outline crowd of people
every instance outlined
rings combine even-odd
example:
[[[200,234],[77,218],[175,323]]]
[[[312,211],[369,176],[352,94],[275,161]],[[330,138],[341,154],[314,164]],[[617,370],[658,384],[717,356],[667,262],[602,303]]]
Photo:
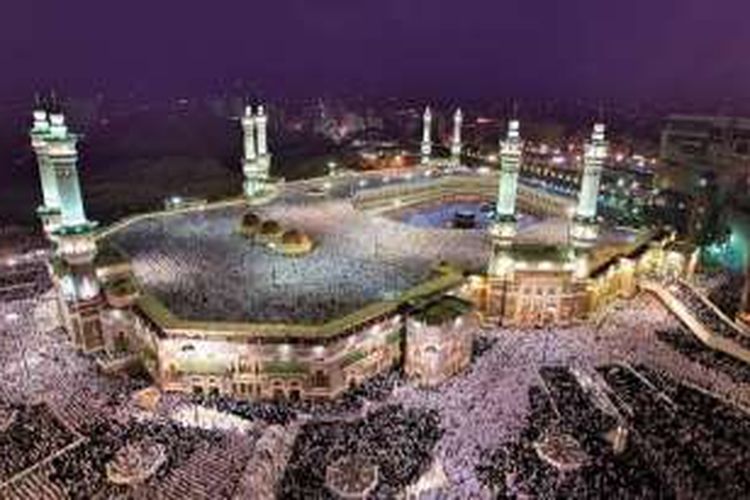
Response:
[[[634,411],[633,428],[638,434],[646,454],[651,462],[657,465],[660,476],[678,491],[695,491],[707,498],[733,498],[745,495],[750,491],[750,483],[742,472],[750,463],[750,421],[747,414],[730,404],[705,391],[686,383],[663,371],[642,365],[637,365],[631,369],[612,367],[603,371],[603,376],[611,388],[623,397],[624,401]]]
[[[427,410],[406,409],[401,406],[388,405],[369,412],[364,418],[351,421],[311,422],[304,425],[297,437],[285,472],[277,489],[277,497],[288,499],[332,498],[325,482],[327,466],[346,456],[353,455],[376,466],[378,471],[378,483],[373,494],[375,498],[394,498],[408,485],[416,481],[430,464],[432,449],[441,436],[440,422],[436,412]]]
[[[258,421],[271,425],[287,425],[300,418],[307,419],[334,420],[344,418],[357,418],[372,404],[386,400],[396,386],[404,381],[402,373],[395,369],[371,377],[358,386],[349,389],[334,400],[263,401],[240,400],[220,395],[193,395],[192,402],[238,416],[249,421]]]
[[[559,397],[564,393],[553,394],[538,385],[529,389],[530,410],[526,424],[516,439],[508,440],[485,454],[477,467],[477,475],[495,497],[531,496],[537,498],[669,498],[699,492],[702,497],[737,497],[748,491],[748,483],[741,471],[750,460],[747,448],[750,417],[702,391],[681,383],[665,373],[641,366],[605,365],[597,368],[626,416],[629,437],[623,450],[617,451],[612,447],[611,435],[603,434],[598,423],[603,411],[589,400],[577,401],[570,410],[577,410],[577,422],[571,422],[558,410],[566,402]],[[545,436],[556,432],[569,432],[582,445],[587,457],[580,469],[574,472],[565,472],[541,458],[537,444]],[[565,368],[554,367],[555,376],[564,376]],[[742,441],[742,446],[734,447],[732,443]]]
[[[732,319],[737,313],[741,305],[741,297],[745,284],[745,274],[733,272],[728,270],[716,270],[709,274],[699,275],[696,278],[696,285],[699,290],[703,291],[707,298],[719,308],[723,313]]]
[[[175,400],[202,404],[285,433],[294,431],[289,457],[275,493],[284,498],[326,497],[325,472],[327,465],[344,456],[361,456],[377,466],[380,479],[376,495],[392,498],[425,473],[431,463],[440,463],[446,474],[448,495],[463,498],[484,498],[505,493],[578,497],[606,491],[613,497],[672,496],[675,484],[685,484],[724,496],[737,497],[750,488],[740,476],[747,465],[748,422],[746,416],[691,387],[697,385],[723,395],[741,393],[749,378],[742,368],[696,345],[686,331],[677,336],[678,322],[655,300],[642,297],[612,307],[599,324],[535,330],[491,328],[475,343],[471,368],[434,389],[418,389],[394,372],[376,377],[332,403],[256,403],[218,397]],[[168,498],[224,498],[236,489],[253,454],[256,435],[199,429],[164,418],[137,420],[128,396],[145,382],[98,374],[91,359],[74,351],[54,318],[54,299],[43,277],[28,296],[0,299],[0,399],[16,409],[40,400],[88,440],[56,458],[44,475],[71,499],[124,493],[105,479],[104,468],[113,455],[130,441],[147,439],[164,445],[168,460],[142,492]],[[299,283],[307,278],[325,282],[338,253],[352,252],[357,261],[345,273],[362,265],[382,281],[372,289],[382,293],[388,280],[381,268],[397,254],[401,260],[392,263],[394,275],[412,268],[415,278],[442,251],[456,258],[474,258],[485,243],[417,230],[400,234],[395,220],[364,218],[331,199],[299,209],[270,206],[271,216],[288,218],[320,239],[337,238],[326,258],[309,267],[301,260],[273,259],[264,276],[252,273],[233,284],[216,276],[246,273],[243,263],[253,246],[234,253],[244,242],[232,232],[241,212],[182,216],[186,223],[144,222],[121,242],[141,249],[134,262],[157,290],[185,287],[172,300],[196,300],[218,315],[236,307],[231,294],[254,279],[259,295],[249,287],[237,317],[246,317],[278,294],[278,311],[269,306],[267,319],[278,319],[290,306],[288,290],[306,290],[309,297],[299,310],[313,320],[343,309],[335,297],[363,293],[359,283],[316,299]],[[600,374],[612,389],[631,428],[638,435],[620,456],[609,452],[599,431],[610,420],[582,389],[567,367],[591,370],[601,366]],[[585,446],[590,460],[582,472],[563,476],[537,455],[534,445],[549,430],[559,430],[563,427]],[[676,294],[702,321],[728,335],[726,322],[688,287],[678,282]],[[21,445],[32,462],[64,445],[50,427],[36,443],[20,432]],[[6,437],[0,429],[0,472],[27,466],[14,452],[3,453]],[[710,471],[710,479],[685,479],[699,469]],[[207,291],[202,298],[195,283],[202,278]],[[411,277],[405,273],[395,286],[407,286]],[[697,450],[701,458],[691,461],[685,459]],[[198,242],[207,232],[218,237]],[[329,309],[319,301],[331,300]]]
[[[8,302],[26,299],[34,297],[40,294],[51,286],[51,284],[45,263],[40,260],[25,260],[17,261],[13,260],[11,264],[0,265],[0,301]]]
[[[743,362],[729,355],[707,347],[690,332],[683,327],[657,330],[656,335],[659,340],[668,344],[683,355],[713,371],[725,374],[735,382],[745,384],[750,383],[750,365]]]
[[[285,204],[271,205],[263,209],[263,217],[278,220],[285,226],[300,228],[314,240],[315,248],[309,255],[290,259],[257,245],[251,245],[237,231],[243,208],[226,208],[139,221],[108,237],[131,256],[136,276],[181,318],[232,321],[287,322],[291,321],[320,322],[355,310],[366,304],[405,290],[426,279],[435,263],[445,260],[459,264],[470,270],[485,266],[490,250],[489,240],[481,233],[448,231],[432,228],[410,228],[387,218],[359,213],[344,200],[332,199],[303,205]]]
[[[9,405],[3,408],[3,413],[8,419],[0,435],[0,483],[8,481],[20,472],[51,456],[76,440],[77,436],[67,428],[51,411],[46,405],[42,404],[34,405]]]
[[[98,497],[107,498],[128,492],[127,487],[115,485],[107,480],[106,467],[112,460],[117,452],[129,443],[143,441],[150,442],[164,446],[167,462],[156,471],[154,478],[145,486],[159,491],[164,497],[179,498],[165,494],[173,480],[172,475],[177,474],[182,467],[196,460],[195,454],[200,451],[204,455],[196,470],[200,467],[209,468],[213,466],[206,453],[208,449],[222,449],[226,455],[234,449],[226,443],[229,438],[216,432],[182,426],[173,422],[129,422],[125,425],[110,421],[98,424],[88,431],[86,442],[54,460],[51,478],[63,487],[70,498],[79,499]],[[193,480],[197,482],[207,474],[194,474]],[[235,481],[244,466],[244,462],[236,470]],[[223,479],[218,476],[210,479],[215,483]],[[182,484],[183,489],[188,489],[189,484]],[[184,477],[180,483],[187,482]]]
[[[750,336],[742,333],[736,325],[731,322],[728,318],[723,317],[700,296],[696,290],[680,280],[671,280],[668,285],[669,291],[682,303],[687,307],[697,320],[704,324],[708,330],[717,335],[731,340],[735,342],[746,349],[750,349]]]

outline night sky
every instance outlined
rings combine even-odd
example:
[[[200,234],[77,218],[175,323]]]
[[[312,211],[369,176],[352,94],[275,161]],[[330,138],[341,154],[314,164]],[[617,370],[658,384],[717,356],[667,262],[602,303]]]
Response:
[[[280,96],[349,93],[414,96],[494,97],[507,95],[573,98],[586,95],[601,98],[642,99],[680,99],[741,101],[750,97],[750,0],[278,0],[210,1],[136,0],[5,0],[0,7],[0,92],[5,96],[37,87],[57,86],[68,91],[110,90],[128,91],[135,87],[147,91],[189,92],[218,87],[237,78],[258,85],[266,93]]]

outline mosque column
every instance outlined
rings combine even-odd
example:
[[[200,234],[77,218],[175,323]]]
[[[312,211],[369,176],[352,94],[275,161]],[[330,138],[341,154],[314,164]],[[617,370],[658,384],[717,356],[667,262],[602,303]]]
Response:
[[[429,106],[425,108],[423,116],[423,133],[421,145],[421,165],[429,165],[432,150],[431,135],[431,129],[432,115]]]
[[[33,114],[34,121],[30,136],[38,167],[43,201],[37,211],[45,231],[49,236],[59,224],[60,212],[60,203],[55,174],[54,170],[49,159],[47,139],[50,131],[50,126],[47,112],[43,110],[36,110]]]
[[[461,130],[463,118],[462,112],[459,107],[454,113],[453,122],[453,133],[451,143],[451,159],[454,166],[460,165],[461,160],[462,146]]]

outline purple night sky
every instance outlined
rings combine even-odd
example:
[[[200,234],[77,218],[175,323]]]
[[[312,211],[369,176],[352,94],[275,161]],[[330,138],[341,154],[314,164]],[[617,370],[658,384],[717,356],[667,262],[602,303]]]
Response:
[[[0,6],[0,66],[3,70],[0,92],[17,92],[40,86],[59,86],[71,89],[130,89],[133,85],[175,92],[190,91],[239,78],[258,84],[271,94],[355,93],[489,97],[513,95],[572,98],[585,95],[607,98],[742,100],[750,97],[750,28],[750,3],[746,0],[336,0],[213,1],[131,0],[120,2],[96,0],[12,0]]]

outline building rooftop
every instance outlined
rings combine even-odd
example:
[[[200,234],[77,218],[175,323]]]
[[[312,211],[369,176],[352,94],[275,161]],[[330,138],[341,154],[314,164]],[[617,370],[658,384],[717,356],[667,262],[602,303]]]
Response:
[[[432,300],[417,308],[412,314],[415,319],[430,325],[439,325],[452,320],[469,312],[473,309],[473,305],[469,302],[454,296],[446,295],[436,300]]]

